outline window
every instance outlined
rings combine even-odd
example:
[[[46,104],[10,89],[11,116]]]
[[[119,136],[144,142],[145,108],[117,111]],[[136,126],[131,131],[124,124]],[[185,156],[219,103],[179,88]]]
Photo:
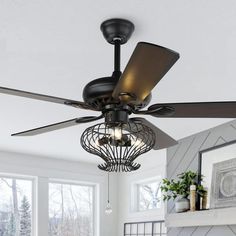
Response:
[[[49,236],[94,236],[94,186],[88,185],[82,185],[59,183],[50,183],[49,186]]]
[[[160,188],[161,182],[159,178],[158,179],[154,179],[139,183],[136,184],[137,204],[136,209],[139,211],[143,211],[156,209],[161,208],[161,192]]]
[[[124,236],[148,236],[146,235],[155,236],[166,236],[167,234],[167,229],[166,229],[164,221],[156,221],[150,222],[150,221],[148,222],[139,222],[125,223],[124,226]]]
[[[0,236],[11,236],[20,235],[29,236],[33,235],[32,224],[32,200],[33,180],[31,179],[18,178],[12,177],[8,177],[0,176]]]

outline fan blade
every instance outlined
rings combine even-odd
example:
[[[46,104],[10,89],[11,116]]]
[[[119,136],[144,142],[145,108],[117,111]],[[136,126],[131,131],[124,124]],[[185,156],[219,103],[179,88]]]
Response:
[[[71,106],[84,109],[90,109],[94,110],[90,106],[83,102],[77,101],[56,97],[40,94],[30,92],[19,90],[4,87],[0,87],[0,93],[17,96],[24,97],[32,99],[40,100],[50,102],[62,104]]]
[[[185,103],[175,103],[157,104],[151,105],[148,109],[147,113],[148,113],[153,116],[158,117],[163,117],[184,118],[236,118],[236,102],[234,101],[230,101],[226,102],[207,102]],[[158,108],[162,108],[159,111]],[[154,112],[151,111],[153,110]],[[167,111],[169,110],[170,112]]]
[[[156,45],[144,42],[139,42],[136,47],[124,71],[113,92],[112,96],[115,98],[119,98],[124,101],[129,102],[135,103],[139,103],[145,99],[149,95],[151,91],[162,78],[169,70],[179,58],[179,54],[169,49]]]
[[[156,136],[156,140],[155,144],[153,148],[154,150],[158,150],[170,147],[175,145],[179,143],[171,137],[160,129],[158,128],[153,124],[147,120],[143,118],[139,118],[137,117],[135,118],[130,118],[131,123],[133,121],[131,120],[139,121],[153,130]]]
[[[61,122],[45,126],[29,130],[17,133],[12,134],[11,136],[31,136],[40,134],[44,133],[61,129],[84,123],[95,121],[102,118],[103,116],[103,115],[101,116],[97,116],[99,117],[92,116],[77,118]]]

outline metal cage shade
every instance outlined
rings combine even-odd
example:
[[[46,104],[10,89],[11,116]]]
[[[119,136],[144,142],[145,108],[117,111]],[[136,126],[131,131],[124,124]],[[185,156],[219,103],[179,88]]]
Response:
[[[139,121],[134,121],[126,123],[100,123],[86,129],[83,133],[81,137],[81,144],[84,149],[88,152],[98,156],[102,158],[106,162],[97,166],[102,170],[112,172],[127,172],[131,171],[136,170],[141,166],[133,161],[140,155],[147,152],[152,149],[155,143],[155,135],[153,131],[147,126],[143,124]]]

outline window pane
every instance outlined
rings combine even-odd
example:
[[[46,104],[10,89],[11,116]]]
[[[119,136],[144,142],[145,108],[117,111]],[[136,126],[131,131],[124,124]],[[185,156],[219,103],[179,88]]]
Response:
[[[94,192],[94,187],[90,186],[65,184],[57,183],[50,183],[49,186],[49,236],[93,236],[93,228],[94,223],[93,216],[94,202],[93,198]]]
[[[32,228],[32,180],[10,178],[0,177],[0,236],[13,236],[18,235],[27,236],[31,236]]]
[[[161,197],[160,184],[162,184],[158,181],[155,182],[138,184],[138,189],[139,199],[138,203],[139,207],[139,211],[149,210],[154,209],[160,208],[161,206]]]

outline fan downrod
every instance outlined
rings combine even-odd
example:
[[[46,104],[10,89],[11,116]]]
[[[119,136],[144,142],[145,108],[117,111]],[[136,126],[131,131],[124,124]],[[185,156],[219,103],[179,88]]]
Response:
[[[118,39],[120,42],[120,44],[124,44],[128,41],[131,36],[133,32],[135,27],[133,23],[125,19],[114,18],[104,21],[101,25],[101,30],[103,33],[103,35],[107,42],[111,44],[115,44],[115,41]]]

